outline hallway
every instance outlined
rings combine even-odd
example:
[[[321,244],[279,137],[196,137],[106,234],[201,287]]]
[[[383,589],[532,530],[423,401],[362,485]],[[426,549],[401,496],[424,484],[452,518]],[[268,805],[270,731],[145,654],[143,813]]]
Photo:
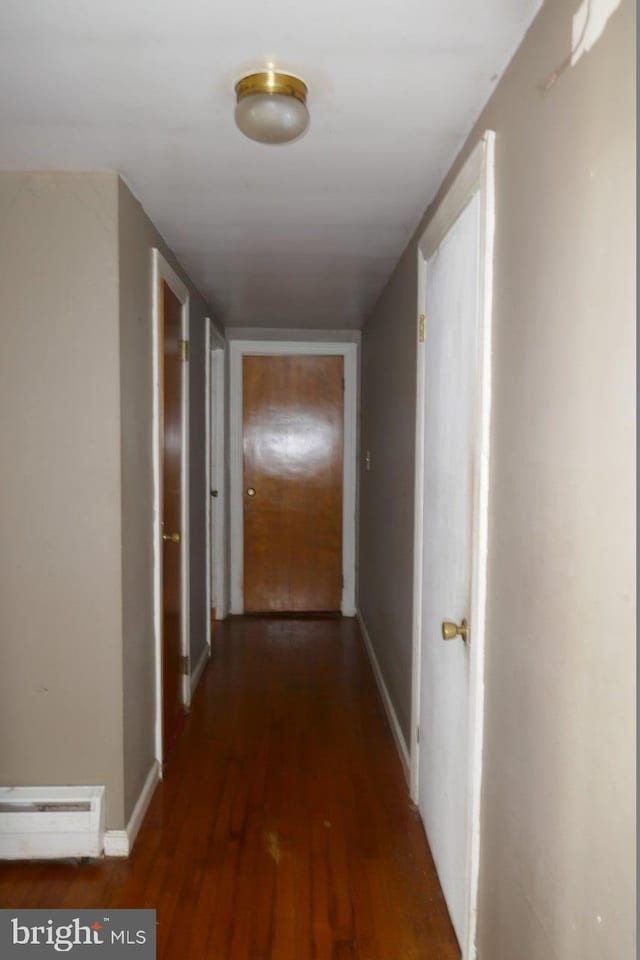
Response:
[[[169,765],[166,780],[158,788],[130,859],[72,865],[31,863],[0,865],[0,903],[16,907],[155,907],[158,913],[158,958],[230,960],[447,960],[460,956],[418,815],[413,808],[355,619],[274,619],[233,618],[216,626],[212,658],[195,696],[192,711]]]

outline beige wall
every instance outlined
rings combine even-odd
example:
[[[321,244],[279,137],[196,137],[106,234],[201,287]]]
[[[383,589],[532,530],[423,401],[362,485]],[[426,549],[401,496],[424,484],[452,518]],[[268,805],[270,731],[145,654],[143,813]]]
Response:
[[[191,614],[190,631],[192,667],[196,665],[207,640],[205,581],[205,521],[206,489],[204,436],[205,424],[205,317],[211,313],[127,185],[119,181],[118,206],[120,318],[120,351],[123,541],[124,753],[125,816],[129,817],[154,758],[154,659],[152,569],[152,298],[151,249],[157,246],[188,287],[190,299],[190,427],[192,439],[190,459]]]
[[[0,174],[0,312],[4,336],[0,359],[0,429],[3,442],[0,517],[6,548],[0,552],[0,782],[7,785],[106,784],[108,829],[122,829],[128,821],[154,757],[155,694],[152,577],[152,510],[151,247],[159,247],[190,289],[190,417],[193,439],[190,461],[191,532],[191,658],[196,664],[208,636],[205,603],[204,320],[208,309],[135,199],[115,174],[55,174]]]
[[[122,824],[122,698],[119,397],[118,375],[116,175],[2,174],[0,178],[0,316],[3,329],[0,356],[0,433],[2,448],[0,513],[3,547],[0,551],[0,783],[8,785],[57,784],[107,784],[109,826]]]
[[[569,52],[574,1],[562,0],[544,5],[447,180],[486,127],[497,130],[493,436],[492,447],[485,759],[481,843],[479,956],[491,960],[600,960],[635,956],[635,586],[635,7],[625,0],[594,47],[543,96],[538,88]],[[393,467],[362,475],[361,604],[401,718],[408,716],[411,509],[397,503],[404,496],[412,501],[415,362],[415,240],[409,247],[364,332],[363,450],[369,444],[397,458]],[[373,559],[372,548],[388,539],[391,547]]]

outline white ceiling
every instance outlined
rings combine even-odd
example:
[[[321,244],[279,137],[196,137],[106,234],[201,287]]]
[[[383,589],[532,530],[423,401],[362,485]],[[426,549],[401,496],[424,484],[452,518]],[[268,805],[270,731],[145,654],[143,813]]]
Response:
[[[3,0],[0,4],[0,169],[119,170],[190,275],[225,324],[273,327],[352,328],[361,327],[443,176],[540,5],[541,0],[251,0],[223,3],[211,0]],[[310,131],[294,144],[270,147],[244,139],[233,124],[234,80],[267,64],[301,75],[309,85]]]

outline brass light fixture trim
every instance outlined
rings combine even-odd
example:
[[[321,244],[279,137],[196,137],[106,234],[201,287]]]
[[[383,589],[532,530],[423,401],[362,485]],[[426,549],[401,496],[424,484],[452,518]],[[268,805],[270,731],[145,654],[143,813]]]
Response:
[[[260,94],[266,94],[290,96],[305,104],[308,91],[306,84],[300,79],[292,75],[275,71],[264,71],[245,76],[236,83],[235,88],[238,103],[249,95]]]

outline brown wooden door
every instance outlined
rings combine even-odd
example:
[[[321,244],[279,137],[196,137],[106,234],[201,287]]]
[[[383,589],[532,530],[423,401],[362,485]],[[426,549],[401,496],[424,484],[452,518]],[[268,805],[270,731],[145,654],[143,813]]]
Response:
[[[303,612],[340,611],[342,590],[342,542],[344,365],[342,356],[244,356],[243,361],[244,602],[245,612]]]
[[[163,502],[162,507],[162,604],[163,743],[165,760],[178,731],[182,710],[182,700],[180,688],[181,621],[181,506],[182,500],[181,479],[181,465],[183,442],[182,412],[183,408],[182,372],[180,350],[181,326],[181,304],[166,283],[161,281],[161,301],[163,305],[162,338],[162,354],[161,413]]]

